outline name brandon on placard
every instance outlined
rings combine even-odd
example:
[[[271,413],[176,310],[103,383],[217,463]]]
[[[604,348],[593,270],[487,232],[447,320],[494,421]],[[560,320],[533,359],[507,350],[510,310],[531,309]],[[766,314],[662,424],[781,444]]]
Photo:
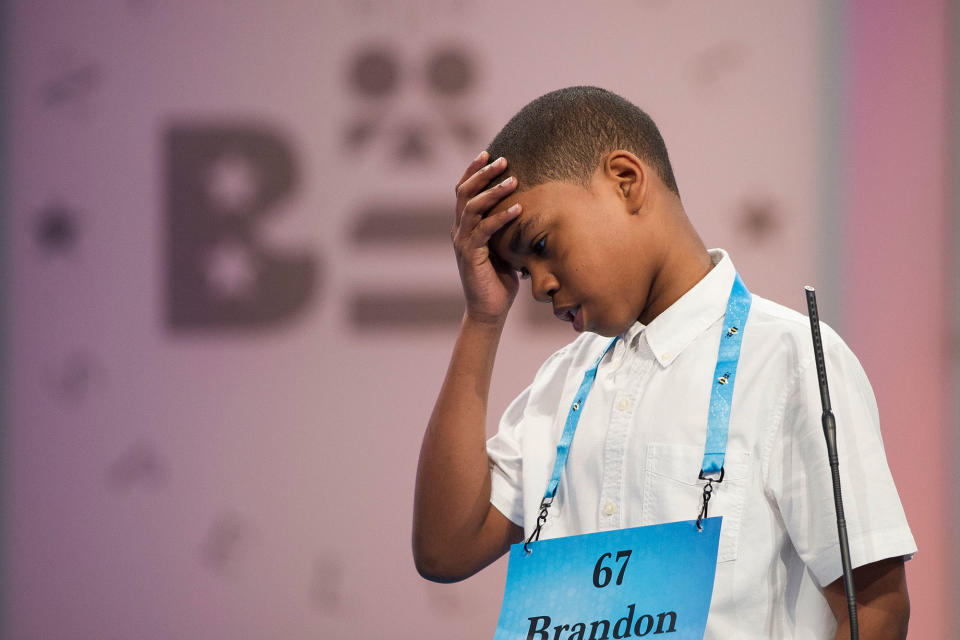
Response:
[[[632,604],[627,607],[627,615],[617,620],[612,626],[609,620],[603,619],[590,622],[580,622],[552,626],[551,616],[535,616],[527,618],[530,622],[526,640],[604,640],[646,636],[651,633],[655,634],[671,633],[676,631],[677,615],[675,611],[656,613],[656,620],[652,614],[642,614],[634,621],[636,604]],[[586,635],[588,625],[590,633]]]

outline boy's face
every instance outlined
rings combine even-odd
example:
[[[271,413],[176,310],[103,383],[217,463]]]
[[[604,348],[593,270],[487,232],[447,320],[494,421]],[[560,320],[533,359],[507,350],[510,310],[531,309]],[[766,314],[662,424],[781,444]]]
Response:
[[[598,172],[588,188],[565,182],[548,182],[507,197],[492,210],[498,212],[518,202],[522,205],[522,215],[492,237],[490,244],[495,254],[508,265],[530,279],[533,296],[537,301],[552,302],[557,318],[571,323],[576,331],[590,331],[607,336],[615,336],[625,331],[643,312],[659,260],[656,228],[648,213],[631,211],[631,201],[614,181]]]

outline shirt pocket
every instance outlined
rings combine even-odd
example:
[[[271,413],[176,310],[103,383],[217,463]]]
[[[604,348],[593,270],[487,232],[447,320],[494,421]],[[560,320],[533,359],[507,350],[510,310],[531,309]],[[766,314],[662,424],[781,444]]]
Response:
[[[702,447],[684,445],[650,444],[647,449],[644,496],[642,514],[642,525],[650,525],[696,519],[701,507],[705,481],[699,479],[703,455]],[[708,517],[723,516],[718,553],[718,562],[732,561],[736,559],[746,485],[751,458],[749,451],[728,450],[724,460],[724,478],[722,483],[714,482],[712,495],[708,507]]]

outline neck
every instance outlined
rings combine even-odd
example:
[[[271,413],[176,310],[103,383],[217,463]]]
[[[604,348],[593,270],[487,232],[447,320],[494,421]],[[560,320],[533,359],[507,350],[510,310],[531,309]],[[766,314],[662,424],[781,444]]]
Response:
[[[712,260],[705,246],[686,216],[681,210],[676,218],[679,224],[673,233],[667,235],[674,239],[664,247],[661,268],[655,273],[651,282],[646,305],[638,319],[644,325],[648,324],[661,313],[668,308],[707,275],[713,266]]]

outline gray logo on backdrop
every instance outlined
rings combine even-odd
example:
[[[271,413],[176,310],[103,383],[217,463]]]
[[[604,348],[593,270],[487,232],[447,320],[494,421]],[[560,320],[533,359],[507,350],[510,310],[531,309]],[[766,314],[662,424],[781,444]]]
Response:
[[[296,165],[291,145],[276,133],[257,127],[173,126],[166,133],[167,264],[168,270],[166,310],[168,326],[175,330],[263,328],[289,318],[305,307],[313,292],[318,273],[314,258],[306,253],[281,252],[260,242],[258,223],[275,212],[274,206],[291,194],[296,184]]]

